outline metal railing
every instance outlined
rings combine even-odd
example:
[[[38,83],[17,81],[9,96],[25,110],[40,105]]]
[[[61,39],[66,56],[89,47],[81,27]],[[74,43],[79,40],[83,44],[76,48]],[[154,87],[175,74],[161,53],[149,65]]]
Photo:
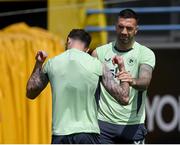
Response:
[[[180,12],[180,6],[175,6],[171,7],[135,7],[129,8],[135,11],[137,13],[160,13],[175,12]],[[86,13],[87,15],[94,14],[104,13],[105,14],[113,14],[118,13],[125,8],[106,8],[102,10],[94,9],[88,9]]]
[[[133,10],[138,13],[169,13],[175,12],[179,13],[180,11],[180,6],[175,6],[171,7],[136,7],[130,8]],[[155,25],[141,25],[139,26],[139,30],[144,31],[159,31],[176,30],[180,30],[180,24],[169,24],[157,25],[153,24]],[[101,10],[95,9],[88,9],[86,13],[88,15],[104,13],[105,14],[113,14],[118,13],[125,8],[108,8],[106,9]],[[90,32],[108,31],[115,31],[115,27],[113,26],[100,27],[98,26],[87,26],[85,29]]]
[[[170,30],[180,30],[180,25],[176,24],[178,25],[175,24],[173,25],[141,25],[139,26],[139,30],[146,31],[155,31]],[[92,32],[105,31],[115,31],[115,26],[100,27],[96,26],[87,26],[86,29],[88,32]]]

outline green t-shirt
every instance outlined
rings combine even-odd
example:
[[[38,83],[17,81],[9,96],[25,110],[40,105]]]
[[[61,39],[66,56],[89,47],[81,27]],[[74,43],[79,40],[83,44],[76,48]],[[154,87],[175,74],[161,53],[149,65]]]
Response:
[[[102,65],[100,61],[92,57],[88,54],[82,51],[73,48],[68,50],[61,54],[53,58],[48,60],[44,67],[44,73],[47,73],[50,81],[52,92],[52,131],[53,135],[66,135],[83,132],[88,133],[99,133],[99,129],[97,119],[97,106],[95,98],[95,92],[98,84],[99,78],[102,74]]]
[[[102,90],[99,104],[100,108],[98,112],[98,119],[112,123],[122,125],[127,125],[144,123],[145,117],[145,101],[147,93],[147,91],[145,91],[141,92],[131,87],[130,88],[130,95],[129,93],[130,99],[129,104],[126,106],[120,105],[105,89],[101,83],[101,90]],[[112,57],[116,55],[119,55],[123,57],[125,65],[126,71],[129,71],[131,75],[135,78],[137,78],[140,64],[147,64],[154,68],[155,64],[155,56],[153,52],[148,48],[139,44],[139,43],[135,42],[131,50],[127,51],[120,52],[118,51],[114,48],[115,44],[115,42],[111,42],[111,43],[101,46],[96,49],[98,57],[99,60],[104,63],[109,67],[113,74],[117,73],[118,69],[116,65],[114,66],[112,63]]]

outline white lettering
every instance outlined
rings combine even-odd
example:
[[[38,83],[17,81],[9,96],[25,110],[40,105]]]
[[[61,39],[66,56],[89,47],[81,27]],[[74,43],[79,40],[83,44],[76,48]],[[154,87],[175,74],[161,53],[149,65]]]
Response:
[[[154,96],[156,97],[152,97],[154,98],[151,104],[152,104],[151,107],[149,101],[150,100],[146,99],[146,107],[147,121],[147,127],[150,132],[154,130],[154,122],[155,114],[157,109],[158,103],[160,99],[160,97],[158,96]]]
[[[178,106],[177,102],[173,96],[167,95],[165,97],[164,95],[161,99],[161,100],[158,105],[156,116],[156,120],[158,127],[162,130],[166,132],[170,132],[170,131],[174,130],[177,125],[178,121]],[[166,104],[168,104],[172,107],[173,111],[173,117],[171,121],[167,123],[164,120],[162,115],[163,109]]]
[[[154,131],[155,123],[157,124],[158,128],[165,132],[169,132],[175,130],[173,129],[178,128],[178,131],[180,131],[180,96],[179,96],[177,100],[174,96],[170,95],[166,95],[162,96],[157,95],[155,96],[154,96],[152,101],[151,104],[147,98],[146,102],[146,106],[147,120],[147,128],[150,132]],[[164,107],[168,104],[172,109],[173,116],[171,120],[172,121],[166,122],[165,119],[163,117],[163,111]]]

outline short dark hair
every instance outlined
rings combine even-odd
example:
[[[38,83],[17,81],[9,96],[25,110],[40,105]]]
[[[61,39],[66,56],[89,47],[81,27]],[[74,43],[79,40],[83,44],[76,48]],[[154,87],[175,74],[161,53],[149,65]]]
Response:
[[[118,17],[123,18],[132,18],[136,19],[137,23],[139,20],[139,19],[136,13],[136,12],[131,9],[125,9],[121,11],[120,11],[118,15]]]
[[[91,38],[90,34],[83,29],[72,29],[69,34],[68,37],[73,39],[82,41],[85,45],[86,48],[88,48],[91,42]]]

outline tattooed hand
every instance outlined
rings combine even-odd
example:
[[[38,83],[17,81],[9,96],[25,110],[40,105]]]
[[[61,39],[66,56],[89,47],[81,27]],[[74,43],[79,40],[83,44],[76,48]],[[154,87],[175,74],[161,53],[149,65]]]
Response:
[[[117,64],[118,65],[119,71],[125,70],[124,61],[122,57],[120,56],[116,56],[118,55],[114,56],[112,59],[112,63],[114,64]]]
[[[39,51],[38,51],[35,58],[36,58],[36,61],[43,63],[44,63],[45,60],[48,56],[46,52],[42,50],[41,50]]]

